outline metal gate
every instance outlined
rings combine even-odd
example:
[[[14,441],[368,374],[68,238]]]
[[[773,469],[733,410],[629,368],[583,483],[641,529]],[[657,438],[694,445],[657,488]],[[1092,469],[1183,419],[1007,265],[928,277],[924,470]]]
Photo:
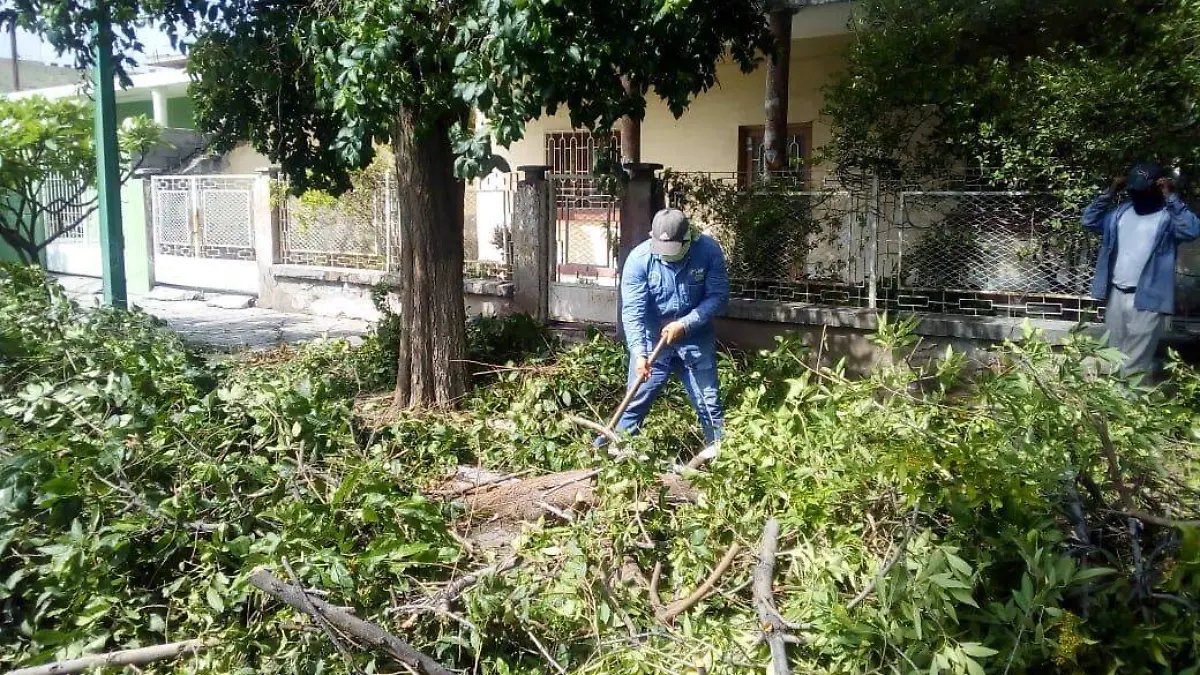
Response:
[[[101,254],[98,232],[98,213],[94,209],[95,190],[81,188],[80,182],[60,177],[47,178],[42,187],[42,203],[62,205],[55,212],[45,216],[45,236],[56,238],[45,248],[45,263],[49,271],[62,274],[97,277],[101,276]]]
[[[551,174],[551,184],[555,227],[553,275],[549,291],[550,315],[557,320],[611,323],[616,321],[617,295],[617,256],[620,225],[620,206],[618,196],[609,193],[601,181],[590,175],[570,174]]]
[[[257,294],[259,290],[258,271],[254,246],[254,207],[253,190],[256,179],[254,175],[204,175],[200,176],[157,176],[152,179],[152,202],[154,245],[154,282],[159,284]]]

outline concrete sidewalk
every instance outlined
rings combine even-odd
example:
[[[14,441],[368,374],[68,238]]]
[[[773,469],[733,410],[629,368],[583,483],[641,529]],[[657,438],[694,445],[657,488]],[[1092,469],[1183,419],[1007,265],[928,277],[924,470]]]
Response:
[[[323,338],[351,338],[365,335],[370,325],[361,320],[286,313],[257,307],[231,308],[244,304],[247,298],[210,293],[201,294],[198,299],[183,299],[197,296],[195,292],[158,287],[151,294],[130,296],[130,304],[164,321],[188,343],[196,346],[230,350],[265,348]],[[57,280],[72,298],[84,306],[94,306],[100,303],[102,283],[96,278],[56,276]]]

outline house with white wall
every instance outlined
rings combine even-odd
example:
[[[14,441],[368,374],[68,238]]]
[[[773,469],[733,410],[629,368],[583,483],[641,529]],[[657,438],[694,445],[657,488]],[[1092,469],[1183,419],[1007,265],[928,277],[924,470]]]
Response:
[[[681,117],[676,119],[662,102],[651,96],[641,128],[641,161],[661,164],[676,171],[722,174],[751,174],[761,163],[761,148],[765,124],[766,69],[761,67],[745,75],[734,63],[725,63],[718,70],[718,86],[698,96]],[[788,90],[788,149],[793,159],[805,159],[830,138],[830,128],[819,116],[824,103],[822,90],[844,66],[843,52],[850,44],[849,22],[853,3],[841,1],[801,6],[792,17]],[[497,149],[514,166],[540,164],[549,165],[553,174],[590,174],[594,145],[587,130],[572,129],[568,115],[564,112],[533,121],[526,127],[523,139],[510,147]]]

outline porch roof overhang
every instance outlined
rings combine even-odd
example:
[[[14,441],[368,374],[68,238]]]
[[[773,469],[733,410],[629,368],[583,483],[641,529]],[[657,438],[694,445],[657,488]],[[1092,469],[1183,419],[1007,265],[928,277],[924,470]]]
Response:
[[[792,22],[792,41],[849,34],[849,23],[854,3],[848,0],[783,0],[782,6],[794,11]]]

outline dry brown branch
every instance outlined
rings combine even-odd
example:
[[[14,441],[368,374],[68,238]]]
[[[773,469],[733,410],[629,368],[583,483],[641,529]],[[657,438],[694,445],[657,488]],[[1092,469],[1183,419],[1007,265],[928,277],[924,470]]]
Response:
[[[732,542],[726,551],[724,556],[705,580],[689,595],[670,604],[660,612],[656,612],[656,618],[664,623],[670,623],[681,614],[689,610],[712,592],[718,580],[729,568],[740,549],[738,542]],[[656,564],[656,570],[661,571]]]
[[[662,561],[656,561],[651,576],[649,584],[649,591],[651,604],[657,616],[664,610],[659,593],[659,587],[662,571]]]
[[[64,675],[83,672],[90,669],[123,666],[135,666],[197,653],[214,645],[214,641],[196,639],[166,644],[93,655],[9,671],[8,675]]]
[[[430,657],[415,649],[399,638],[385,631],[377,625],[357,618],[328,604],[318,598],[308,597],[303,590],[282,581],[263,568],[258,568],[249,576],[250,583],[265,593],[285,603],[299,611],[307,613],[306,607],[311,605],[338,629],[379,651],[384,652],[402,664],[413,668],[426,675],[454,675],[451,671]]]

